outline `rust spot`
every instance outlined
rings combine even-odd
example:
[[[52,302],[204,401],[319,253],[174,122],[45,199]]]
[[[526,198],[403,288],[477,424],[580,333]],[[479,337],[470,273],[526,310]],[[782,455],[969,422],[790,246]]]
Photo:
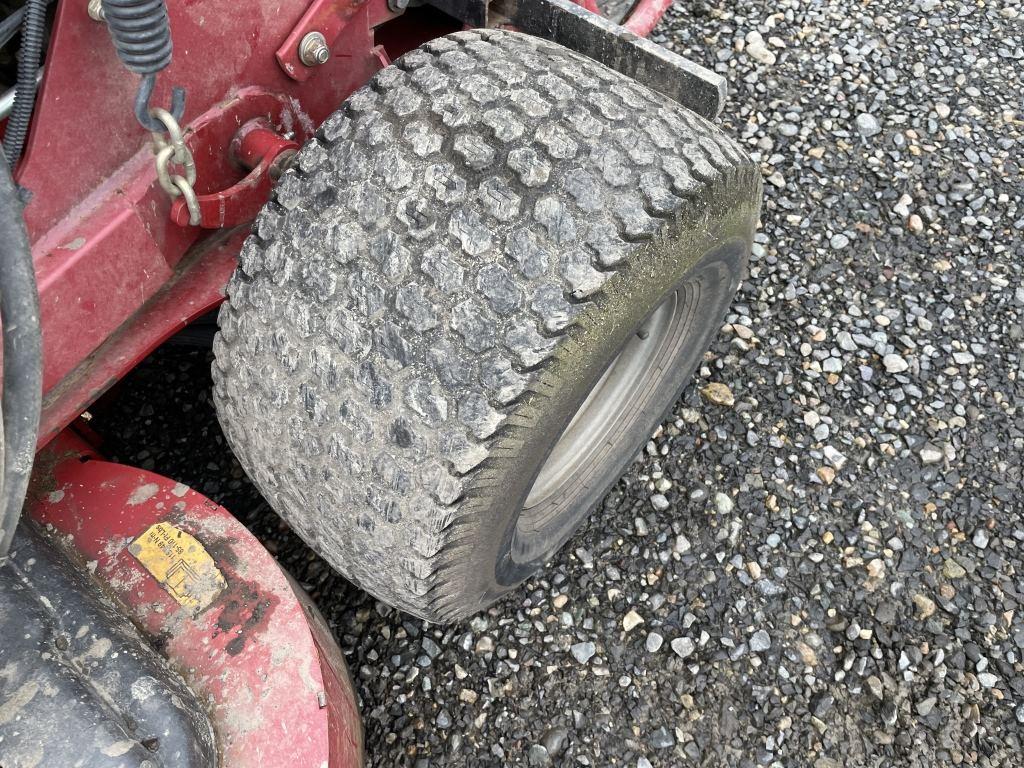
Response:
[[[247,642],[266,628],[269,618],[280,599],[273,595],[260,594],[254,582],[241,580],[236,577],[229,582],[229,588],[220,600],[223,607],[215,623],[213,638],[223,635],[232,635],[231,639],[224,644],[224,651],[233,656],[241,653]]]
[[[206,544],[206,548],[215,561],[220,565],[228,565],[232,571],[238,571],[240,564],[239,559],[232,547],[233,539],[227,539]]]

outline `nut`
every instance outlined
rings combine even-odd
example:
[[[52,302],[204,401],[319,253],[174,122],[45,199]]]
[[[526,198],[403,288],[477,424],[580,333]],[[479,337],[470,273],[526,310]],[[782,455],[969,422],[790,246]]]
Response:
[[[91,19],[95,21],[105,21],[105,14],[102,5],[102,0],[89,0],[87,8],[87,12]]]
[[[324,64],[330,59],[330,50],[322,33],[318,32],[310,32],[305,35],[300,42],[298,51],[301,62],[308,67],[312,67]]]

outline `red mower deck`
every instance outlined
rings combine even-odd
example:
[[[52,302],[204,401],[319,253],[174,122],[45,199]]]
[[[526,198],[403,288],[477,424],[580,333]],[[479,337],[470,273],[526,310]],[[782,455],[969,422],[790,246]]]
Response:
[[[147,471],[104,461],[78,436],[67,430],[37,457],[37,474],[29,516],[56,533],[125,608],[128,614],[210,709],[222,764],[234,768],[306,766],[317,768],[357,768],[362,765],[362,733],[355,697],[341,655],[322,617],[251,534],[221,506],[182,484]]]

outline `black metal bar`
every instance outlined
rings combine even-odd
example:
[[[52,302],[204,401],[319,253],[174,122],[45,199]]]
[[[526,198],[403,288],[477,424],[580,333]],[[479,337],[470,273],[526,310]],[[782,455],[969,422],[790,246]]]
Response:
[[[725,78],[634,33],[568,0],[518,0],[512,23],[521,31],[551,40],[596,60],[670,98],[709,119],[721,114],[727,95],[727,82]]]
[[[463,22],[469,26],[480,28],[488,26],[488,0],[427,0],[427,4],[458,20]]]

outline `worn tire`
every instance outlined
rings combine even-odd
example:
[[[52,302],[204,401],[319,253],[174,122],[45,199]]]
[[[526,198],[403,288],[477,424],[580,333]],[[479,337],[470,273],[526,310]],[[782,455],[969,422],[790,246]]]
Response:
[[[221,311],[214,369],[216,405],[231,448],[269,502],[333,567],[384,601],[429,620],[453,620],[490,603],[542,565],[601,499],[672,405],[714,333],[742,276],[760,206],[760,173],[737,146],[710,123],[633,81],[553,43],[511,32],[478,29],[437,39],[395,61],[345,102],[301,152],[256,222]],[[590,467],[569,474],[572,487],[553,500],[551,525],[519,530],[518,515],[539,470],[571,418],[623,346],[668,295],[689,317],[657,371],[624,407],[624,424],[604,440]]]

